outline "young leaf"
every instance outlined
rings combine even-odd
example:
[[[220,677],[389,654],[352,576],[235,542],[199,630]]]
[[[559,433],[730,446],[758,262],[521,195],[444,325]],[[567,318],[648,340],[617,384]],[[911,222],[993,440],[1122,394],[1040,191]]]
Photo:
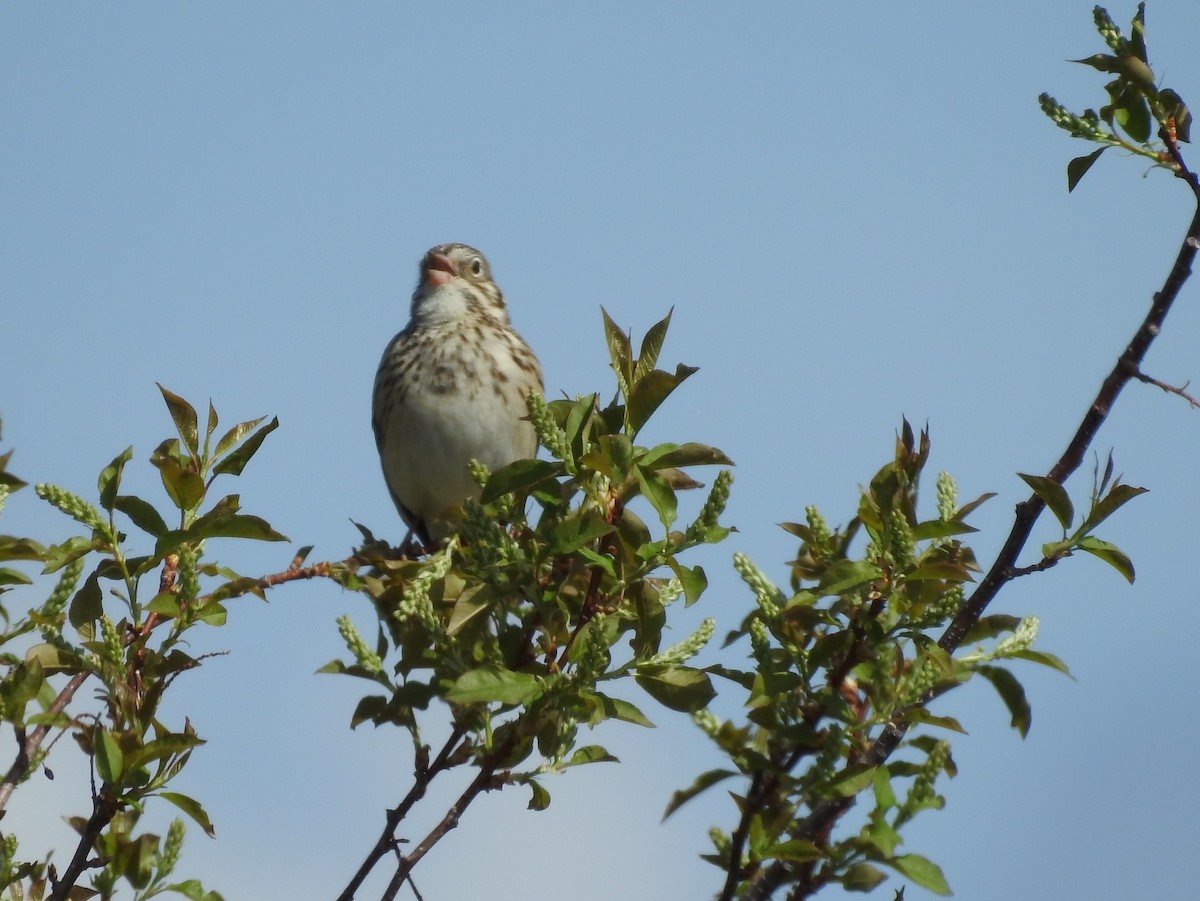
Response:
[[[1077,542],[1076,547],[1110,564],[1131,584],[1135,581],[1135,571],[1132,562],[1128,556],[1118,548],[1110,543],[1094,537],[1088,536]]]
[[[952,894],[951,890],[940,867],[922,856],[914,854],[907,854],[885,861],[891,866],[915,883],[935,894],[947,896]]]
[[[1073,505],[1064,487],[1056,481],[1047,477],[1018,473],[1019,477],[1045,502],[1065,530],[1070,528],[1073,518]]]
[[[1092,507],[1076,534],[1078,536],[1086,535],[1130,500],[1148,491],[1148,489],[1126,485],[1118,483],[1114,485],[1109,492]]]
[[[650,328],[647,332],[640,347],[633,377],[635,382],[655,368],[673,313],[673,306],[664,318]]]
[[[129,517],[132,522],[142,530],[155,537],[161,537],[169,530],[158,511],[150,503],[136,496],[119,495],[114,500],[114,508]]]
[[[671,797],[661,819],[665,821],[668,817],[690,800],[696,797],[712,786],[737,775],[737,771],[717,769],[713,769],[699,775],[688,788],[676,791]]]
[[[1024,688],[1012,673],[1000,667],[983,665],[976,667],[975,672],[989,681],[996,690],[1010,713],[1012,727],[1018,731],[1023,738],[1027,737],[1031,724],[1032,711],[1025,694]]]
[[[158,792],[160,797],[170,802],[190,817],[199,825],[209,837],[215,837],[215,830],[206,812],[199,802],[186,795],[170,791]]]
[[[271,421],[254,433],[232,452],[217,463],[212,470],[214,475],[221,474],[240,475],[245,466],[258,450],[266,436],[280,425],[277,417],[273,417]]]
[[[529,704],[542,696],[544,689],[541,679],[531,674],[514,672],[491,664],[467,671],[460,676],[446,694],[446,701],[458,704],[486,703],[493,702],[505,704]]]
[[[100,741],[95,744],[95,760],[97,772],[105,783],[112,785],[118,784],[124,772],[124,757],[118,742],[109,729],[100,729]]]
[[[157,384],[168,407],[170,413],[185,447],[193,458],[199,456],[199,447],[198,416],[193,406],[181,397],[171,392],[160,384]]]
[[[677,665],[661,668],[646,668],[635,673],[635,681],[658,702],[671,709],[689,713],[702,709],[715,697],[716,693],[707,674],[691,667]]]
[[[124,465],[132,459],[133,449],[129,446],[109,464],[100,474],[98,480],[99,499],[102,507],[111,512],[113,508],[123,471]]]
[[[1107,146],[1103,146],[1084,156],[1072,159],[1067,165],[1068,191],[1072,192],[1084,176],[1107,148]]]
[[[265,416],[237,424],[227,431],[218,442],[213,453],[214,458],[219,458],[238,444],[260,424],[265,420]],[[215,413],[210,413],[210,427],[215,427]]]
[[[602,312],[606,337],[610,354],[611,363],[617,378],[619,391],[623,397],[628,397],[631,389],[633,372],[632,359],[632,351],[629,336],[622,331],[611,318],[606,310],[602,308]]]

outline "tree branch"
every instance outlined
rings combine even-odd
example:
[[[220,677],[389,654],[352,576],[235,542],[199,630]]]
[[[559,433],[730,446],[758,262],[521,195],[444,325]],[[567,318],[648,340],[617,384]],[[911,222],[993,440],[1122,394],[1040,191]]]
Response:
[[[4,810],[15,788],[26,776],[36,754],[51,728],[48,722],[40,725],[22,739],[18,734],[19,743],[17,756],[0,784],[0,811]],[[75,674],[58,694],[46,712],[47,718],[53,718],[64,710],[77,691],[92,673],[86,671]]]
[[[1200,243],[1200,178],[1187,167],[1181,156],[1174,133],[1163,127],[1158,133],[1175,165],[1175,175],[1187,183],[1198,204],[1172,268],[1137,331],[1108,374],[1063,454],[1046,475],[1060,485],[1080,466],[1087,451],[1126,383],[1140,375],[1142,362],[1190,274]],[[1019,568],[1016,564],[1046,503],[1036,494],[1017,504],[1012,529],[991,567],[940,638],[937,645],[952,655],[1002,587],[1030,568]],[[811,841],[823,834],[855,803],[853,797],[817,803],[793,837]],[[792,866],[777,860],[759,872],[742,896],[742,901],[766,901],[794,873]],[[904,721],[888,723],[861,761],[876,766],[885,762],[900,744],[909,726]],[[794,898],[808,897],[814,887],[798,886]],[[931,695],[920,699],[918,706],[929,702]]]

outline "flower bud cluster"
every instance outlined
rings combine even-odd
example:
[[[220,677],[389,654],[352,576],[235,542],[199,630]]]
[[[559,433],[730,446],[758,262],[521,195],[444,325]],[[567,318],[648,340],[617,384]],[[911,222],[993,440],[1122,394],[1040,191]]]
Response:
[[[899,688],[897,695],[898,705],[903,706],[917,702],[935,685],[942,670],[938,663],[929,656],[921,658],[905,676]]]
[[[1105,143],[1114,143],[1115,139],[1103,128],[1098,114],[1093,110],[1088,110],[1081,116],[1071,113],[1049,94],[1044,93],[1039,96],[1039,102],[1044,113],[1059,127],[1070,132],[1072,136]]]
[[[577,474],[577,470],[566,434],[557,424],[545,400],[540,394],[530,393],[526,402],[530,420],[534,426],[542,445],[556,458],[564,462],[566,470],[571,475]]]
[[[1007,657],[1028,650],[1035,641],[1038,631],[1040,620],[1035,616],[1027,616],[1022,619],[1013,634],[999,641],[996,646],[992,656],[997,657]]]
[[[952,475],[947,472],[940,472],[937,478],[936,487],[937,505],[939,520],[943,522],[952,521],[957,510],[957,487],[956,482]]]
[[[102,614],[99,620],[105,658],[110,662],[119,666],[124,665],[124,643],[116,627],[107,614]]]
[[[715,630],[715,620],[710,617],[704,619],[697,630],[691,636],[646,660],[641,666],[668,666],[682,664],[696,656],[707,644],[711,639]]]
[[[1105,9],[1097,5],[1093,10],[1095,26],[1101,37],[1113,52],[1119,56],[1131,56],[1131,49],[1127,41],[1123,36],[1120,29]]]
[[[687,529],[687,536],[689,540],[701,540],[707,532],[719,526],[719,519],[726,507],[729,497],[730,489],[733,479],[731,471],[727,470],[721,470],[714,481],[712,488],[696,519]]]
[[[62,611],[71,597],[82,571],[84,563],[83,558],[78,558],[65,566],[56,586],[41,609],[42,613],[49,618],[56,618]]]
[[[185,834],[185,825],[181,819],[175,817],[170,824],[159,861],[159,876],[167,876],[174,870],[180,855]]]
[[[945,766],[949,756],[949,743],[940,740],[933,748],[926,759],[920,766],[913,783],[904,801],[900,806],[897,818],[897,825],[910,819],[920,810],[941,805],[934,788],[938,775]]]
[[[889,537],[888,543],[892,559],[896,565],[903,568],[908,566],[912,561],[916,543],[915,534],[903,511],[899,509],[894,509],[889,512],[887,522]]]
[[[604,622],[607,616],[603,613],[598,613],[579,636],[580,644],[578,656],[575,662],[577,679],[587,682],[591,682],[607,671],[611,659],[608,647],[604,637]]]
[[[178,558],[178,575],[181,598],[188,602],[193,602],[200,596],[199,574],[197,568],[199,556],[199,550],[195,545],[183,544],[177,549],[176,554]]]
[[[713,713],[709,709],[705,708],[694,712],[691,715],[694,723],[708,736],[714,740],[717,740],[722,724],[721,720]]]
[[[805,512],[808,526],[813,536],[813,544],[818,547],[826,549],[831,537],[831,532],[825,520],[814,505],[805,506]]]
[[[739,552],[734,554],[733,561],[734,567],[743,580],[754,593],[760,610],[766,618],[772,621],[778,617],[780,610],[780,606],[784,599],[779,589],[773,585],[755,564],[746,555]]]
[[[92,530],[107,534],[107,527],[96,508],[78,496],[57,486],[41,482],[34,487],[38,496],[78,522]]]
[[[382,660],[367,643],[351,620],[349,615],[344,614],[336,619],[338,629],[350,652],[361,667],[373,675],[382,674]]]
[[[394,615],[398,619],[402,621],[416,619],[433,635],[441,635],[444,631],[444,627],[434,608],[429,592],[434,582],[444,578],[451,568],[452,556],[457,547],[457,539],[453,539],[441,551],[429,559],[420,573],[407,584]]]

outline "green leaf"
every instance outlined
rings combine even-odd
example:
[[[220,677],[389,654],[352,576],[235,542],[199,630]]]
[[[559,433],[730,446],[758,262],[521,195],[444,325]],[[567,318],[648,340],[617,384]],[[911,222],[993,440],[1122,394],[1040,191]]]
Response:
[[[172,452],[174,439],[161,443],[151,456],[150,462],[159,470],[164,487],[175,506],[182,511],[194,510],[202,500],[205,492],[204,480],[197,471],[180,463]]]
[[[688,788],[679,790],[673,793],[665,809],[662,817],[664,821],[687,802],[701,794],[709,788],[727,779],[739,775],[735,770],[713,769],[700,774]]]
[[[982,665],[975,667],[975,672],[990,682],[1000,696],[1010,714],[1012,727],[1018,731],[1023,738],[1027,737],[1031,724],[1032,712],[1022,685],[1011,672],[1000,667]]]
[[[1117,124],[1137,143],[1147,143],[1151,133],[1151,117],[1149,109],[1141,94],[1131,87],[1120,97],[1120,103],[1114,108],[1114,117]]]
[[[803,862],[823,859],[829,855],[812,842],[799,839],[792,839],[768,847],[761,852],[761,858],[766,859],[780,859]]]
[[[157,538],[162,536],[169,530],[164,520],[155,507],[148,502],[136,496],[122,496],[114,498],[114,508],[125,514],[140,529]]]
[[[1110,543],[1094,537],[1088,536],[1077,542],[1076,547],[1106,562],[1118,571],[1131,585],[1135,579],[1135,571],[1131,559],[1122,551]]]
[[[663,476],[652,470],[645,470],[640,465],[636,468],[639,484],[643,494],[657,513],[665,528],[669,531],[677,516],[677,499],[674,491]]]
[[[664,318],[651,327],[647,332],[640,347],[633,376],[635,382],[639,380],[654,368],[657,362],[673,313],[673,306]]]
[[[863,764],[856,764],[847,767],[829,780],[817,787],[816,791],[824,797],[845,798],[852,797],[872,785],[874,778],[875,766]]]
[[[886,863],[915,883],[935,894],[949,897],[952,893],[939,866],[920,855],[908,854],[890,859]]]
[[[1014,632],[1021,622],[1019,617],[1001,614],[991,614],[980,618],[967,632],[960,643],[965,646],[1006,633]]]
[[[673,374],[660,370],[653,370],[637,381],[628,399],[627,421],[629,436],[634,436],[671,393],[684,381],[699,369],[679,364]]]
[[[1070,528],[1073,518],[1073,505],[1064,487],[1056,481],[1047,477],[1018,473],[1019,477],[1033,490],[1035,494],[1045,502],[1065,530]]]
[[[84,624],[93,622],[99,619],[103,611],[102,604],[102,593],[98,581],[98,572],[93,571],[87,578],[72,600],[68,612],[68,618],[71,625],[77,629]]]
[[[227,431],[218,442],[213,453],[213,458],[219,458],[235,447],[260,424],[265,420],[264,416],[237,424]],[[210,413],[210,427],[216,428],[211,418],[216,413]]]
[[[124,756],[115,737],[109,729],[100,729],[99,741],[95,745],[95,760],[97,772],[105,783],[112,785],[118,785],[124,772]]]
[[[704,708],[716,694],[707,673],[687,666],[678,665],[666,667],[648,667],[637,670],[634,680],[657,701],[670,709],[690,713]]]
[[[481,503],[488,504],[507,493],[528,494],[556,478],[563,473],[563,463],[531,459],[517,461],[507,465],[490,474],[487,484],[482,492]]]
[[[205,456],[208,456],[211,439],[218,424],[218,416],[214,406],[210,397],[208,405],[208,414],[206,426],[205,441]]]
[[[19,538],[0,534],[0,561],[26,560],[31,561],[44,561],[48,550],[40,543],[27,538]]]
[[[488,703],[514,704],[518,705],[531,703],[543,695],[544,689],[541,679],[531,674],[514,672],[494,665],[486,665],[466,672],[458,678],[446,694],[446,701],[459,704]]]
[[[641,710],[632,703],[597,692],[595,696],[600,702],[607,718],[614,719],[649,728],[654,728],[654,724],[643,714]]]
[[[632,360],[632,351],[629,336],[616,325],[604,308],[602,312],[606,338],[610,354],[611,364],[617,377],[619,391],[623,397],[628,397],[631,389],[633,371]]]
[[[240,475],[245,466],[257,451],[268,434],[278,428],[279,422],[277,417],[273,417],[271,421],[256,431],[238,447],[215,465],[212,471],[214,475],[219,474]]]
[[[215,830],[206,812],[199,802],[186,795],[170,791],[161,791],[159,796],[171,803],[195,821],[209,837],[215,837]]]
[[[1137,496],[1147,493],[1149,489],[1121,484],[1115,484],[1103,498],[1096,502],[1075,534],[1078,537],[1091,532],[1098,525],[1107,519],[1121,507]]]
[[[199,457],[199,442],[198,417],[195,409],[187,401],[158,384],[184,446],[192,457]]]
[[[551,801],[551,796],[541,783],[531,778],[527,781],[532,793],[531,798],[527,806],[529,810],[539,811],[547,809]]]
[[[1047,652],[1026,649],[1014,652],[1008,655],[1014,659],[1021,659],[1040,664],[1056,670],[1071,678],[1074,678],[1065,662],[1056,656]]]
[[[1107,148],[1103,146],[1086,155],[1072,159],[1067,165],[1068,191],[1072,192],[1084,176]]]
[[[847,868],[841,879],[841,883],[846,890],[866,893],[871,891],[886,879],[886,874],[870,864],[866,863],[856,863]]]
[[[858,560],[837,560],[827,568],[821,577],[818,588],[823,595],[836,595],[865,584],[881,577],[882,573],[878,566],[871,562]]]
[[[612,532],[614,527],[607,522],[601,514],[593,510],[554,524],[550,533],[551,548],[554,554],[568,554],[590,545],[597,539]]]
[[[659,469],[700,465],[735,465],[721,450],[702,444],[690,442],[682,445],[671,443],[663,443],[649,450],[638,460],[642,466]]]
[[[1134,56],[1144,62],[1148,61],[1145,39],[1145,24],[1144,20],[1145,2],[1138,3],[1138,9],[1131,23],[1131,34],[1128,40],[1129,47]]]
[[[17,570],[6,567],[0,567],[0,585],[27,585],[32,584],[32,580],[26,575]]]
[[[706,574],[701,566],[689,567],[685,566],[672,556],[667,561],[668,565],[679,580],[684,592],[685,606],[690,606],[695,603],[706,589],[708,585]]]
[[[897,801],[895,793],[890,781],[890,773],[885,765],[876,768],[873,778],[873,784],[876,807],[882,811],[886,811],[896,806]]]
[[[955,717],[934,715],[922,707],[913,707],[904,714],[904,719],[910,723],[918,723],[943,728],[961,734],[968,734]]]
[[[618,758],[611,754],[603,747],[596,745],[590,745],[578,748],[567,761],[562,764],[563,768],[584,765],[597,762],[620,762]]]
[[[99,497],[102,508],[111,512],[113,508],[125,464],[132,459],[133,449],[129,446],[109,464],[100,474],[98,478]]]

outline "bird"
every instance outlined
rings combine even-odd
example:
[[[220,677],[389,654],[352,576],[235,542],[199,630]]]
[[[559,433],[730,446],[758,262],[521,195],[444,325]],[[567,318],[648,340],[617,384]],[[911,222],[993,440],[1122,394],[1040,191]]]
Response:
[[[419,281],[412,297],[409,323],[387,345],[377,371],[373,390],[372,424],[386,485],[409,532],[401,548],[415,536],[425,550],[433,549],[452,533],[464,502],[481,494],[468,469],[473,458],[492,471],[517,460],[535,457],[539,440],[526,412],[526,397],[544,391],[540,362],[511,324],[503,294],[492,278],[491,266],[481,252],[461,242],[432,246],[421,260]]]

